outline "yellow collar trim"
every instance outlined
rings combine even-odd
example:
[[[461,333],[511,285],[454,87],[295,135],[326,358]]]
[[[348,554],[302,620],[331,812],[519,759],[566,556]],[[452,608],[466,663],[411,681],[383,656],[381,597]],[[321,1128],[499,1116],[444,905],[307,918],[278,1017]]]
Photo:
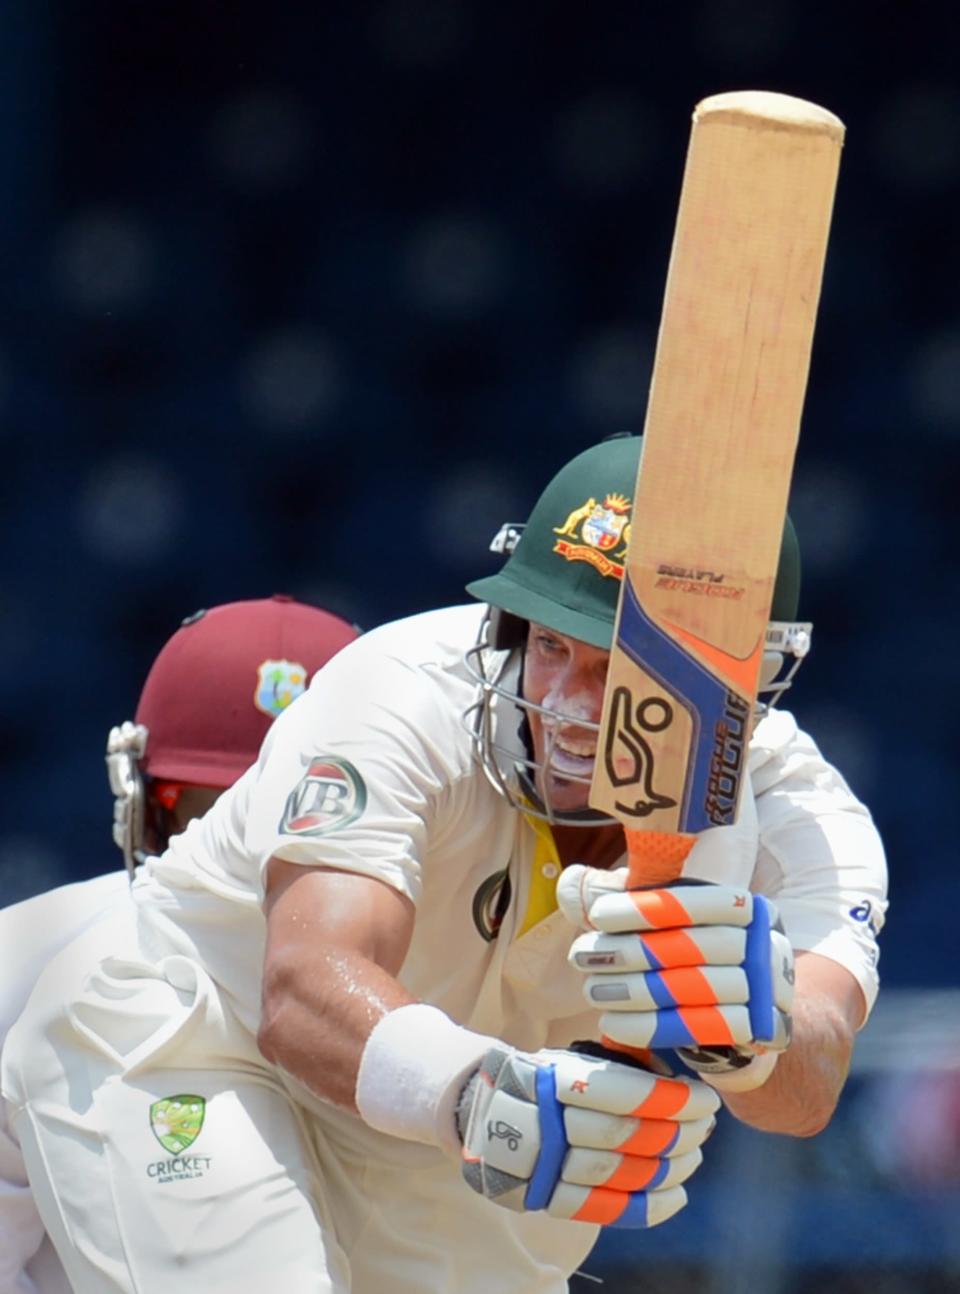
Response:
[[[526,909],[518,931],[518,937],[526,933],[534,926],[557,910],[556,888],[557,880],[562,869],[556,844],[549,823],[524,812],[524,819],[532,828],[536,837]]]

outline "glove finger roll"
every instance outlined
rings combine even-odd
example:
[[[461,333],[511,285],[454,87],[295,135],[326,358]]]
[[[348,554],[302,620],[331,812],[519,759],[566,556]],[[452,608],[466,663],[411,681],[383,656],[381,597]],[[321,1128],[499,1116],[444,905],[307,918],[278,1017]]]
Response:
[[[595,931],[578,936],[571,945],[570,962],[582,970],[600,969],[646,971],[705,965],[740,965],[744,959],[746,944],[746,929],[727,926],[707,926],[683,930],[675,929],[649,932],[644,934],[629,932],[617,934]]]
[[[611,870],[593,868],[580,864],[573,864],[563,869],[556,885],[556,896],[559,909],[573,926],[583,930],[590,929],[589,910],[600,895],[613,891],[622,891],[626,888],[627,870],[626,866]]]
[[[736,1046],[746,1044],[754,1038],[747,1006],[732,1005],[728,1006],[696,1006],[662,1009],[655,1011],[626,1010],[605,1012],[600,1019],[600,1030],[616,1043],[635,1048],[670,1049],[681,1047],[712,1046]]]
[[[583,993],[589,1003],[614,1011],[640,1010],[654,1012],[671,1007],[706,1007],[747,1004],[750,996],[749,983],[745,972],[737,966],[699,968],[691,967],[643,973],[602,973],[588,976],[583,983]]]
[[[556,1096],[566,1106],[579,1106],[613,1114],[670,1120],[698,1118],[717,1109],[704,1085],[685,1078],[664,1078],[619,1063],[593,1060],[567,1052],[557,1052],[555,1056]]]
[[[682,886],[676,885],[666,889],[636,890],[603,894],[592,904],[589,913],[590,924],[597,929],[613,933],[722,925],[745,927],[751,923],[753,912],[753,897],[749,890],[722,885]]]
[[[575,1185],[600,1186],[630,1192],[641,1190],[652,1191],[680,1185],[688,1179],[702,1163],[702,1153],[698,1150],[667,1159],[635,1156],[600,1150],[571,1149],[566,1156],[562,1173],[562,1180]]]
[[[683,1187],[679,1186],[647,1193],[643,1191],[631,1194],[601,1187],[586,1187],[559,1182],[546,1211],[555,1218],[570,1219],[619,1228],[644,1228],[654,1226],[667,1220],[685,1206],[687,1197]]]
[[[603,1114],[594,1110],[567,1108],[564,1112],[564,1125],[567,1140],[571,1148],[610,1150],[642,1157],[670,1158],[688,1153],[703,1144],[713,1131],[716,1122],[712,1112],[699,1119],[676,1123],[670,1120],[638,1119]],[[720,1105],[719,1099],[714,1092],[715,1108]]]

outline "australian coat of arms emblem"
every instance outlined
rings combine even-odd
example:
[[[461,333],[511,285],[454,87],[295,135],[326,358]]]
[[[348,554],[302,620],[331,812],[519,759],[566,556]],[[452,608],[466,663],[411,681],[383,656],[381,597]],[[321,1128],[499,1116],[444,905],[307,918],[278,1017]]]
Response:
[[[554,551],[570,561],[587,561],[603,575],[623,579],[623,560],[630,538],[630,500],[616,492],[605,496],[601,502],[592,496],[571,512],[562,526],[554,528],[554,533],[561,537],[554,544]]]

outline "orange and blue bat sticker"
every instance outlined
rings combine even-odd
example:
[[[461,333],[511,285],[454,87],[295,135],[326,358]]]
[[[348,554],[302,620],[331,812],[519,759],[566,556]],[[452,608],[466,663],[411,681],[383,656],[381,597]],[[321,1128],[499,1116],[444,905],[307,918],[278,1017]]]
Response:
[[[689,715],[692,725],[690,757],[678,808],[677,832],[695,834],[712,827],[732,824],[736,814],[749,734],[749,707],[742,697],[716,676],[689,651],[658,627],[642,608],[631,580],[625,581],[617,645],[624,655],[648,675]],[[661,698],[629,698],[622,708],[629,717],[617,728],[612,724],[603,758],[614,786],[624,787],[623,775],[613,776],[613,742],[636,750],[634,782],[644,791],[631,808],[629,791],[624,790],[622,812],[640,817],[672,803],[661,792],[650,794],[658,779],[653,748],[637,729],[653,734],[666,730],[675,718],[670,704]]]

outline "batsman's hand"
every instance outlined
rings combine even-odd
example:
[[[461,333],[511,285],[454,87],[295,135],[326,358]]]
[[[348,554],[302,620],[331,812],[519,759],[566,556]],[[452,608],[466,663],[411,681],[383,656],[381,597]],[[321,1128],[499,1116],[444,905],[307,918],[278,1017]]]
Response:
[[[550,1216],[622,1228],[646,1228],[667,1220],[687,1203],[683,1184],[703,1161],[700,1147],[713,1130],[719,1099],[710,1087],[696,1079],[659,1077],[633,1065],[569,1051],[520,1052],[504,1043],[491,1047],[462,1092],[458,1110],[458,1127],[463,1145],[463,1177],[473,1189],[501,1205],[517,1210],[545,1210]]]
[[[738,1086],[743,1091],[767,1079],[773,1064],[754,1065],[749,1076],[745,1071],[758,1056],[770,1057],[786,1048],[790,1041],[794,972],[793,952],[772,902],[741,887],[680,883],[661,889],[624,891],[620,876],[607,873],[593,885],[593,869],[574,867],[566,869],[557,888],[561,907],[572,921],[592,928],[573,941],[569,961],[586,976],[583,989],[587,1002],[601,1010],[600,1029],[613,1042],[639,1049],[676,1049],[684,1062],[710,1079],[744,1070]]]

